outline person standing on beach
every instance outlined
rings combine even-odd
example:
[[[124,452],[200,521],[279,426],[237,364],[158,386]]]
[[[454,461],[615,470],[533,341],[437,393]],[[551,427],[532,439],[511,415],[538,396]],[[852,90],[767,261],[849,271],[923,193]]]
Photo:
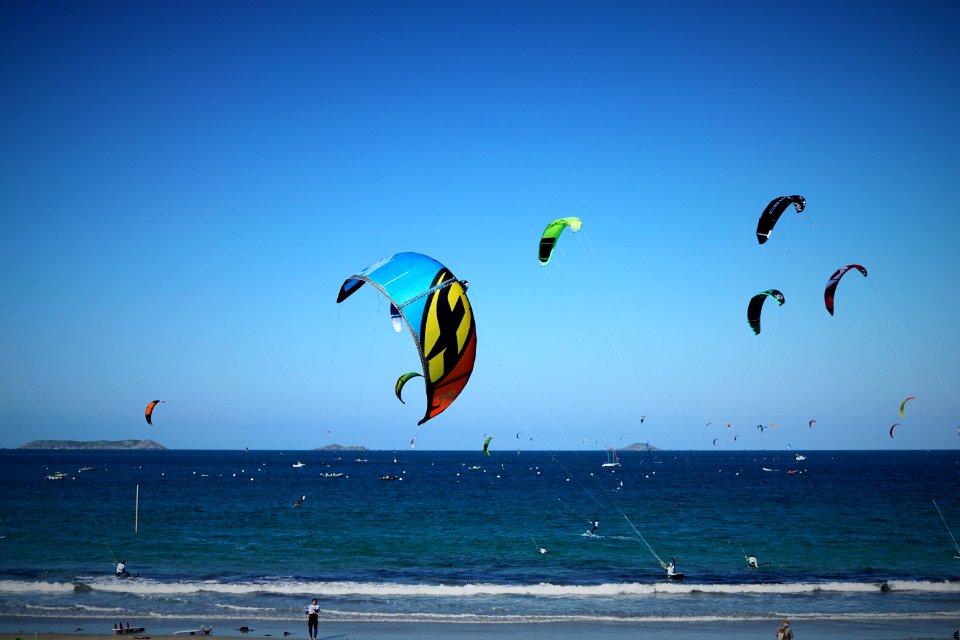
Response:
[[[319,606],[317,598],[313,598],[310,604],[306,610],[308,625],[308,630],[311,640],[316,640],[318,631]]]
[[[793,640],[794,637],[793,632],[788,619],[785,619],[779,628],[776,636],[777,640]]]

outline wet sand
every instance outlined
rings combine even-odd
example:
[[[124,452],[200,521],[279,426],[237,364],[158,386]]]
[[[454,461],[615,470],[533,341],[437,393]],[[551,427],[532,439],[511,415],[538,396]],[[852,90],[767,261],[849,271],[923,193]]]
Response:
[[[750,620],[737,622],[605,623],[460,624],[411,622],[340,622],[321,624],[318,640],[474,640],[485,637],[507,640],[637,640],[702,640],[705,636],[715,640],[771,640],[775,636],[780,620]],[[145,628],[143,633],[119,634],[109,633],[111,623],[93,620],[2,618],[0,622],[0,640],[68,640],[80,637],[84,640],[115,640],[122,637],[131,640],[181,640],[194,637],[251,639],[274,638],[293,640],[308,640],[305,625],[298,623],[283,624],[275,621],[266,623],[214,622],[211,636],[172,635],[175,630],[197,628],[192,622],[168,620],[140,622]],[[960,619],[894,621],[874,620],[801,620],[792,620],[796,640],[952,640],[952,633],[960,627]],[[245,625],[253,629],[246,634],[238,630]]]

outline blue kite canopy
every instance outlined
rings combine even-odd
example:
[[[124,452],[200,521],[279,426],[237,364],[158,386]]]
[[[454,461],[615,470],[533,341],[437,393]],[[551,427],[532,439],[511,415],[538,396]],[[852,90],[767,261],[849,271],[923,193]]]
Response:
[[[337,303],[341,302],[357,291],[365,283],[371,283],[391,301],[391,318],[396,322],[400,319],[407,326],[418,348],[425,380],[427,407],[419,425],[440,414],[455,400],[465,387],[472,372],[476,355],[476,327],[471,305],[466,295],[467,283],[456,279],[446,267],[432,258],[418,253],[407,252],[396,254],[380,261],[345,280],[338,294]]]

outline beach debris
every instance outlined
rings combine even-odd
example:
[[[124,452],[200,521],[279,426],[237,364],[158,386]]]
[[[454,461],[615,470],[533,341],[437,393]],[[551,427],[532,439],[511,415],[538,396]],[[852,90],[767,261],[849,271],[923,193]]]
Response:
[[[423,369],[427,406],[419,425],[440,414],[452,404],[468,383],[476,356],[476,325],[471,306],[466,294],[468,283],[464,280],[457,280],[449,269],[431,257],[419,253],[405,252],[388,257],[347,278],[338,293],[337,303],[343,302],[364,284],[369,282],[390,300],[390,313],[395,330],[405,323],[415,341]]]
[[[841,278],[851,269],[856,269],[860,271],[864,277],[868,277],[866,268],[858,264],[850,264],[835,271],[828,281],[824,292],[825,306],[830,315],[834,315],[834,297],[837,286]]]
[[[805,206],[805,198],[799,195],[792,195],[790,196],[781,196],[774,199],[770,202],[761,214],[758,223],[756,234],[759,244],[764,244],[768,239],[779,218],[786,209],[792,204],[794,205],[798,214],[804,210]]]
[[[563,230],[569,227],[574,234],[582,228],[582,221],[576,217],[565,217],[553,221],[548,224],[541,237],[539,244],[539,261],[541,266],[546,266],[550,260],[557,241]]]
[[[767,296],[774,298],[778,303],[780,307],[785,303],[785,299],[782,293],[775,289],[770,289],[759,293],[752,297],[748,305],[747,316],[749,326],[755,335],[760,335],[760,319],[763,304]]]

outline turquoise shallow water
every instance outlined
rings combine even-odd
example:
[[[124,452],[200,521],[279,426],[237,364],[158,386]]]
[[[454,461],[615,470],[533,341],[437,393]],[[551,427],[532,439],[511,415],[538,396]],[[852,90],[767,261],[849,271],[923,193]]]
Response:
[[[325,619],[366,621],[745,620],[784,615],[812,619],[960,619],[960,558],[933,503],[935,499],[956,536],[960,528],[960,452],[805,452],[806,460],[796,460],[794,452],[620,452],[620,467],[603,467],[605,452],[411,452],[356,453],[195,451],[136,452],[0,451],[0,616],[262,620],[299,620],[308,597],[318,596]],[[665,581],[657,560],[676,556],[685,580]],[[123,557],[139,579],[112,578],[112,562]],[[743,550],[757,555],[763,566],[753,571],[745,568]],[[601,521],[596,536],[583,535],[594,517]],[[134,532],[135,496],[139,485],[139,532]],[[68,474],[62,481],[44,479],[56,470]]]

